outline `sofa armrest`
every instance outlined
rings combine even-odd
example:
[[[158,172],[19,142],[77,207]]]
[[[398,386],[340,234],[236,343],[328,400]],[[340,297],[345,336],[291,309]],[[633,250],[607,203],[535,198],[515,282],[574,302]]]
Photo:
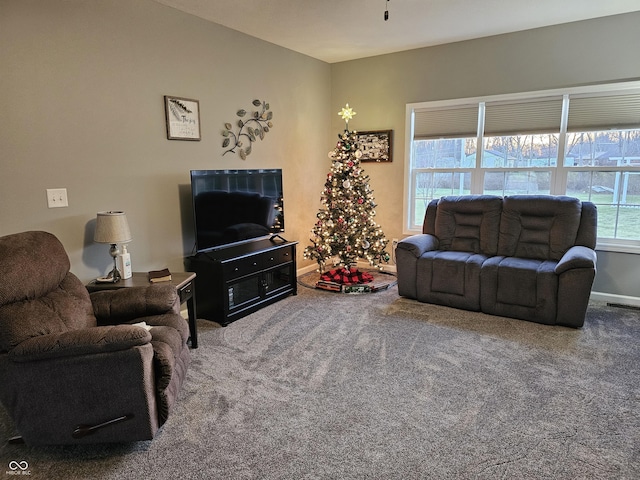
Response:
[[[150,342],[152,337],[149,331],[141,327],[128,325],[115,325],[89,328],[33,337],[22,342],[9,352],[10,361],[22,363],[56,358],[86,355],[123,350],[136,346],[143,345]]]
[[[397,249],[405,250],[411,253],[417,258],[418,258],[427,251],[437,250],[439,246],[439,240],[434,236],[430,234],[417,234],[406,238],[399,242],[397,246]]]
[[[129,322],[141,317],[170,313],[180,313],[180,300],[175,286],[169,283],[162,284],[151,284],[147,286],[124,288],[113,290],[106,290],[90,293],[94,313],[99,325],[111,325]]]
[[[563,256],[555,267],[555,273],[559,275],[571,269],[582,268],[595,268],[597,256],[595,251],[587,247],[581,246],[573,246]]]

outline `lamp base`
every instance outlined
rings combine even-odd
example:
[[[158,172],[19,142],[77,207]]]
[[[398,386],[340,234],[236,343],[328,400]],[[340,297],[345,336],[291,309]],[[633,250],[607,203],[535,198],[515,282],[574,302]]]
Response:
[[[122,278],[120,273],[117,267],[117,255],[121,252],[118,248],[117,244],[111,244],[110,250],[110,254],[113,258],[114,266],[112,271],[108,274],[107,278],[111,278],[112,283],[116,283]]]
[[[122,277],[120,272],[119,271],[115,266],[114,269],[108,274],[107,278],[111,279],[111,283],[116,283],[121,280]]]

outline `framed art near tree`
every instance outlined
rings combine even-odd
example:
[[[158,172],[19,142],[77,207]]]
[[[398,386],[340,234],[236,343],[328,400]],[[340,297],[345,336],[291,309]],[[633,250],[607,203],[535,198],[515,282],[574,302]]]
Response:
[[[199,104],[198,100],[169,96],[165,96],[165,107],[167,134],[167,138],[171,140],[186,140],[199,141],[201,138],[200,125]]]
[[[357,140],[359,147],[363,154],[359,161],[364,162],[392,162],[392,142],[393,130],[380,130],[378,131],[369,131],[357,132]]]

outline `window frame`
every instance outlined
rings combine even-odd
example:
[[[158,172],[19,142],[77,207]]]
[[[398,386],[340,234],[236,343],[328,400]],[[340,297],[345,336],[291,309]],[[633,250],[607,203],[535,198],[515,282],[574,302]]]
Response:
[[[571,97],[584,97],[606,95],[640,93],[640,81],[632,81],[607,84],[489,96],[412,103],[406,104],[405,135],[405,161],[403,207],[403,234],[410,235],[422,232],[419,224],[413,225],[412,219],[415,218],[415,198],[413,186],[417,174],[422,172],[437,173],[471,173],[470,194],[481,194],[484,190],[484,176],[486,172],[550,171],[550,195],[566,195],[568,173],[580,171],[601,171],[640,172],[640,166],[571,166],[565,165],[567,143],[568,107]],[[562,112],[558,142],[556,165],[535,167],[499,168],[482,166],[485,141],[484,129],[485,109],[487,104],[529,102],[558,96],[562,97]],[[478,127],[476,141],[476,167],[444,168],[435,168],[427,167],[413,168],[413,149],[415,117],[416,113],[461,108],[471,108],[478,105]],[[640,239],[634,240],[598,237],[596,249],[601,250],[640,254]],[[625,130],[614,126],[609,130]]]

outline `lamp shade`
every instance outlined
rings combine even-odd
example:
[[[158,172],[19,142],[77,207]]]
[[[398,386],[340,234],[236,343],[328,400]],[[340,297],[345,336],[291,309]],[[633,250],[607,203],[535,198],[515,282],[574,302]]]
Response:
[[[132,238],[125,213],[121,211],[107,211],[105,212],[98,212],[94,237],[94,242],[113,244],[130,242]]]

